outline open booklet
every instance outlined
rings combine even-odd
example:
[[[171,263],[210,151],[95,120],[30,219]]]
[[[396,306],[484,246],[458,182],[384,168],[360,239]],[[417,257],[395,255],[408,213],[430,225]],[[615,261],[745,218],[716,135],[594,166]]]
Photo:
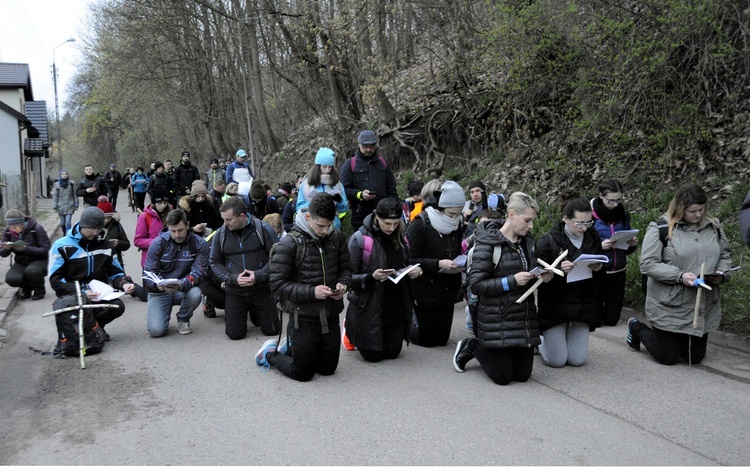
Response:
[[[152,272],[144,270],[143,273],[143,278],[147,279],[155,284],[155,285],[160,286],[178,285],[182,283],[179,279],[171,278],[165,279],[161,278],[157,275]]]
[[[449,270],[441,268],[437,271],[440,273],[457,274],[466,271],[466,265],[468,258],[468,256],[464,254],[460,254],[452,260],[458,267],[454,269]]]
[[[630,230],[623,230],[614,232],[614,234],[609,239],[615,242],[614,248],[619,249],[626,250],[631,247],[629,243],[628,245],[628,241],[636,237],[639,231],[638,229],[632,229]]]
[[[98,280],[91,280],[87,285],[89,289],[99,294],[99,300],[107,301],[111,301],[119,298],[125,294],[124,292],[118,291],[113,288],[108,284],[105,283]]]
[[[395,271],[387,278],[396,284],[405,276],[412,270],[420,265],[418,262],[417,264],[411,265]]]
[[[13,247],[19,247],[26,246],[27,244],[24,240],[18,239],[18,240],[11,242],[7,242],[5,243],[6,247],[10,248]]]
[[[583,280],[588,279],[593,277],[593,271],[588,266],[589,263],[608,263],[609,259],[606,255],[586,254],[582,254],[573,261],[574,265],[572,270],[567,274],[567,283],[570,283]]]

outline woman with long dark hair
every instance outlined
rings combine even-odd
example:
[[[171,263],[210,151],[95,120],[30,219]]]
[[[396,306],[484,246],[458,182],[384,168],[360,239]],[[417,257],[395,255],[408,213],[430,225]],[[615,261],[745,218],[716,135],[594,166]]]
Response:
[[[681,358],[692,363],[700,363],[705,356],[709,332],[717,330],[721,319],[720,284],[724,278],[723,272],[731,267],[731,254],[728,241],[718,220],[707,212],[707,193],[699,185],[689,184],[678,189],[663,217],[666,226],[661,228],[657,222],[650,223],[643,241],[640,263],[641,272],[648,277],[645,313],[651,328],[632,317],[628,323],[627,341],[632,350],[639,351],[641,342],[658,362],[668,365],[675,364]],[[694,315],[700,282],[700,269],[705,264],[706,280],[713,290],[703,290],[697,319]],[[660,234],[660,229],[667,229],[663,241]]]
[[[340,217],[348,211],[348,204],[345,190],[339,179],[338,171],[335,166],[335,153],[329,148],[321,147],[316,154],[315,162],[300,185],[295,208],[297,212],[301,209],[309,205],[310,201],[317,192],[326,192],[333,196],[336,203],[337,215],[334,221],[334,228],[340,229],[341,225]]]

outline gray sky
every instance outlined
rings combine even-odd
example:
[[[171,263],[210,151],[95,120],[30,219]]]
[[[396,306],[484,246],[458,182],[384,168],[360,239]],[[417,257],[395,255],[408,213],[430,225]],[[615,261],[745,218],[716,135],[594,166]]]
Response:
[[[61,116],[64,112],[68,84],[71,82],[80,58],[79,48],[83,46],[81,32],[85,31],[86,16],[90,0],[0,0],[0,62],[21,63],[29,63],[33,93],[35,101],[46,100],[49,112],[54,113],[54,90],[51,71],[53,59],[53,48],[71,38],[75,38],[77,42],[68,43],[56,49],[54,55],[58,73],[58,96]]]

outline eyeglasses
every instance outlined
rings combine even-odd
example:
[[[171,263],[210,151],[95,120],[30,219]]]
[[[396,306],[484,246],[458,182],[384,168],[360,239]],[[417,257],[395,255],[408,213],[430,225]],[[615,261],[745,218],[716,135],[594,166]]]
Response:
[[[590,227],[594,224],[594,220],[588,221],[583,221],[569,220],[578,228],[586,228]]]
[[[612,199],[604,197],[604,200],[607,204],[612,205],[616,205],[620,203],[623,199],[622,197],[617,199]]]

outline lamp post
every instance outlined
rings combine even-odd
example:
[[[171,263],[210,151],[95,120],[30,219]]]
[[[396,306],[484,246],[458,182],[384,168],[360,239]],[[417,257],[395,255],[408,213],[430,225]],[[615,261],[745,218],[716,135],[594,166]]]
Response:
[[[58,101],[57,80],[57,74],[55,56],[55,50],[59,47],[64,45],[70,42],[75,42],[75,38],[69,38],[64,42],[53,48],[53,79],[55,102],[55,108],[56,124],[58,145],[59,167],[59,171],[62,171],[63,165],[63,159],[61,145],[62,147],[61,140],[60,126],[59,111]]]
[[[247,76],[245,54],[243,43],[243,36],[245,32],[247,16],[241,20],[240,27],[239,43],[240,49],[240,66],[243,84],[243,91],[247,123],[248,140],[250,155],[251,171],[254,177],[258,179],[259,175],[255,170],[255,160],[253,136],[250,108],[247,86]]]

